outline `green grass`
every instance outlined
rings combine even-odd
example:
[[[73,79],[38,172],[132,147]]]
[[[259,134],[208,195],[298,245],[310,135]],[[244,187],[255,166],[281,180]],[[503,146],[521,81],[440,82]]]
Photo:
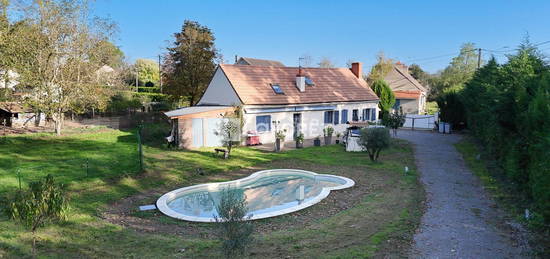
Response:
[[[198,170],[214,181],[232,180],[231,171],[277,162],[282,163],[307,164],[316,167],[319,174],[342,170],[342,174],[354,170],[360,173],[372,170],[382,186],[381,193],[363,198],[357,206],[317,222],[316,229],[299,229],[279,231],[259,238],[258,250],[271,244],[284,247],[301,253],[305,256],[317,256],[322,249],[315,245],[318,232],[325,233],[325,240],[338,240],[345,223],[347,228],[357,217],[372,217],[372,222],[386,222],[382,225],[369,227],[373,234],[363,237],[361,233],[356,231],[357,243],[347,249],[335,249],[329,256],[341,257],[352,251],[361,257],[382,253],[381,249],[387,248],[381,240],[397,235],[408,235],[418,221],[421,193],[414,170],[409,175],[403,175],[404,165],[414,168],[412,149],[406,142],[398,141],[381,154],[381,162],[374,163],[368,160],[365,153],[346,153],[337,145],[309,148],[279,153],[269,153],[245,147],[234,149],[231,160],[223,160],[213,155],[212,149],[185,151],[170,150],[153,146],[144,146],[146,172],[139,173],[136,137],[135,133],[104,129],[72,133],[66,136],[58,137],[48,134],[37,134],[7,137],[0,145],[0,198],[18,189],[18,171],[23,186],[48,174],[53,174],[56,180],[68,186],[71,208],[67,222],[47,226],[39,231],[38,253],[40,257],[118,258],[125,257],[149,258],[191,256],[216,256],[219,244],[216,240],[181,236],[171,234],[143,232],[110,223],[101,218],[101,213],[108,205],[127,197],[163,186],[179,186],[192,184],[205,180],[196,174]],[[30,256],[30,235],[19,225],[1,215],[0,223],[0,257],[18,258]],[[174,220],[164,216],[151,218],[163,224],[173,224]],[[386,217],[395,208],[384,206],[393,202],[400,206],[394,217]],[[265,223],[282,221],[284,216],[263,221]],[[186,249],[185,254],[178,254],[181,247]],[[377,221],[383,213],[387,219]],[[180,225],[191,224],[179,221]],[[200,228],[205,224],[195,224]],[[301,239],[304,244],[296,243]],[[399,197],[407,194],[411,197]]]

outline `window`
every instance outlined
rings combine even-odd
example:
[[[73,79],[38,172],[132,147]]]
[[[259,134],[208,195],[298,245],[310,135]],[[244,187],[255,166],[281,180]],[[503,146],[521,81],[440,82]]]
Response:
[[[265,115],[261,116],[256,116],[256,131],[259,132],[266,132],[271,131],[271,116],[269,115]]]
[[[359,109],[354,109],[352,112],[352,121],[359,121],[358,110]]]
[[[371,109],[371,113],[372,111],[371,116],[371,120],[374,121],[376,120],[376,109],[374,108],[375,109]]]
[[[313,81],[308,77],[306,77],[305,80],[306,85],[309,86],[313,86],[315,85]]]
[[[400,104],[400,99],[396,99],[395,103],[393,107],[393,109],[398,110],[401,105]]]
[[[272,89],[273,89],[276,94],[284,94],[283,90],[281,89],[279,84],[271,84]]]
[[[370,117],[371,113],[370,109],[363,109],[363,119],[361,120],[366,121],[370,120]]]
[[[339,124],[339,118],[340,112],[338,111],[334,111],[334,118],[333,122],[335,125]]]
[[[324,116],[324,122],[325,124],[329,124],[333,123],[334,111],[325,111]]]
[[[341,113],[342,113],[341,116],[341,123],[344,124],[348,122],[348,110],[342,110]]]

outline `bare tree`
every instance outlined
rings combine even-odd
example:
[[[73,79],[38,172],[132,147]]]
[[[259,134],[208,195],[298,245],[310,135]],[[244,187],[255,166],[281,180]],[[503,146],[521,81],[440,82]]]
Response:
[[[327,57],[323,57],[318,64],[319,67],[322,68],[334,68],[335,66],[332,60]]]

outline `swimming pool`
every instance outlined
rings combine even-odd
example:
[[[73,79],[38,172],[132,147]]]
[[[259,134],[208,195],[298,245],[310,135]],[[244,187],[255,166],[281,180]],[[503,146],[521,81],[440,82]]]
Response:
[[[214,222],[217,215],[216,208],[219,202],[221,193],[224,189],[231,189],[239,192],[245,196],[248,205],[250,220],[272,217],[300,210],[316,204],[329,195],[330,191],[352,187],[356,183],[348,178],[339,176],[322,174],[296,169],[274,169],[256,172],[248,177],[228,182],[201,184],[182,188],[166,193],[157,200],[157,208],[166,215],[175,218],[189,221],[202,222]]]

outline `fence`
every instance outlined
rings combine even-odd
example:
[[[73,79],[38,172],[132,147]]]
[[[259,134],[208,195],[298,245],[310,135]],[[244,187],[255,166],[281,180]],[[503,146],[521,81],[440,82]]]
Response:
[[[438,118],[437,114],[433,115],[406,115],[406,119],[404,124],[403,127],[405,128],[418,129],[431,130],[435,128],[435,122],[436,122]]]
[[[138,130],[137,152],[132,152],[123,156],[117,156],[121,159],[112,159],[100,158],[96,155],[92,155],[88,158],[66,159],[52,159],[37,161],[30,161],[24,164],[18,163],[8,168],[0,168],[0,176],[4,175],[12,175],[12,177],[7,177],[4,185],[0,187],[0,197],[3,197],[2,193],[15,188],[25,188],[30,182],[34,182],[42,179],[49,174],[53,175],[58,182],[67,184],[74,182],[97,179],[107,180],[127,176],[136,175],[144,170],[143,151],[141,141],[140,127]]]

